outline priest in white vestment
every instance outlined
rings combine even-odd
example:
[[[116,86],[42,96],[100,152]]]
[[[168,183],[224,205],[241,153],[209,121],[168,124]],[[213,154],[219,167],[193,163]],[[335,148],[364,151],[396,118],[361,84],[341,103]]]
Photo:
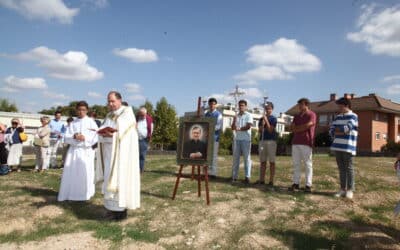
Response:
[[[114,220],[121,220],[127,218],[127,209],[135,209],[140,207],[140,176],[139,159],[138,136],[136,128],[136,120],[131,107],[123,106],[121,94],[115,91],[111,91],[108,95],[108,106],[111,112],[106,117],[99,131],[99,147],[96,173],[103,173],[104,180],[102,189],[104,196],[104,207],[111,212],[107,216]]]
[[[70,145],[66,157],[61,181],[60,190],[58,196],[58,201],[70,200],[75,201],[81,201],[88,200],[95,194],[94,167],[95,150],[91,147],[98,142],[98,136],[96,131],[98,128],[94,120],[90,118],[86,115],[88,110],[88,104],[84,101],[78,102],[76,107],[78,118],[71,122],[65,133],[64,142]]]

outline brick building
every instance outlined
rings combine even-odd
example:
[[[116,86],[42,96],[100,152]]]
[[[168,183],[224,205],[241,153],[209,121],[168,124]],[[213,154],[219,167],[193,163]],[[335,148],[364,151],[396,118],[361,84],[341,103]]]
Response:
[[[358,116],[359,121],[358,152],[373,152],[380,151],[380,148],[388,142],[386,141],[394,141],[398,142],[400,139],[400,104],[373,94],[366,96],[357,97],[353,94],[344,94],[344,97],[351,99],[352,109]],[[329,100],[325,101],[312,102],[310,107],[317,115],[317,121],[316,134],[328,131],[329,127],[337,112],[337,106],[335,102],[337,98],[336,94],[331,94]],[[285,113],[291,115],[295,115],[298,111],[296,104]]]

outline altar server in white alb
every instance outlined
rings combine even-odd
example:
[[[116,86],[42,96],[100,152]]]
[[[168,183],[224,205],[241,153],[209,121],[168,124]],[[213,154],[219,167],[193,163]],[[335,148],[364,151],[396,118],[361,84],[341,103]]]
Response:
[[[136,120],[131,107],[122,105],[122,99],[121,94],[115,91],[111,91],[108,95],[108,106],[110,110],[98,132],[99,136],[99,153],[97,163],[97,169],[96,173],[103,172],[104,180],[103,186],[104,200],[104,206],[109,212],[107,218],[113,220],[121,220],[127,218],[127,209],[135,209],[140,207],[140,177],[139,158],[138,135],[136,128]]]
[[[79,201],[89,200],[95,194],[94,173],[94,160],[95,152],[92,147],[98,140],[98,136],[96,131],[98,128],[94,120],[87,116],[88,108],[88,104],[84,101],[77,102],[76,109],[78,118],[72,121],[65,134],[65,143],[70,144],[65,161],[59,194],[58,195],[58,201],[70,200]]]

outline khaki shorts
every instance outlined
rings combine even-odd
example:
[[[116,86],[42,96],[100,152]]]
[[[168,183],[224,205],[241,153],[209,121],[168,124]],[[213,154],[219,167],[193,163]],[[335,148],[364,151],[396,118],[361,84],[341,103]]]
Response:
[[[260,141],[259,146],[259,152],[260,162],[265,162],[269,161],[270,163],[274,163],[275,161],[277,148],[277,144],[276,141],[272,140],[267,140],[263,141]]]

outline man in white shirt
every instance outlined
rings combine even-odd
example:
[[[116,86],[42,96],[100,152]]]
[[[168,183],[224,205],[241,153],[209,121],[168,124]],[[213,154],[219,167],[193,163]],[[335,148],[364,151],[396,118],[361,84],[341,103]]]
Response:
[[[141,173],[144,172],[144,165],[149,143],[151,139],[151,137],[153,130],[153,124],[151,116],[147,114],[147,111],[145,107],[141,107],[138,112],[137,119],[137,126],[139,141],[139,151],[140,169]]]
[[[235,117],[232,124],[231,128],[236,134],[234,140],[233,160],[232,173],[232,182],[237,181],[241,154],[243,154],[244,165],[245,175],[244,183],[249,184],[251,176],[251,161],[250,157],[251,149],[251,129],[253,122],[253,118],[251,114],[247,110],[247,103],[245,100],[241,100],[238,102],[239,108],[239,113]]]

